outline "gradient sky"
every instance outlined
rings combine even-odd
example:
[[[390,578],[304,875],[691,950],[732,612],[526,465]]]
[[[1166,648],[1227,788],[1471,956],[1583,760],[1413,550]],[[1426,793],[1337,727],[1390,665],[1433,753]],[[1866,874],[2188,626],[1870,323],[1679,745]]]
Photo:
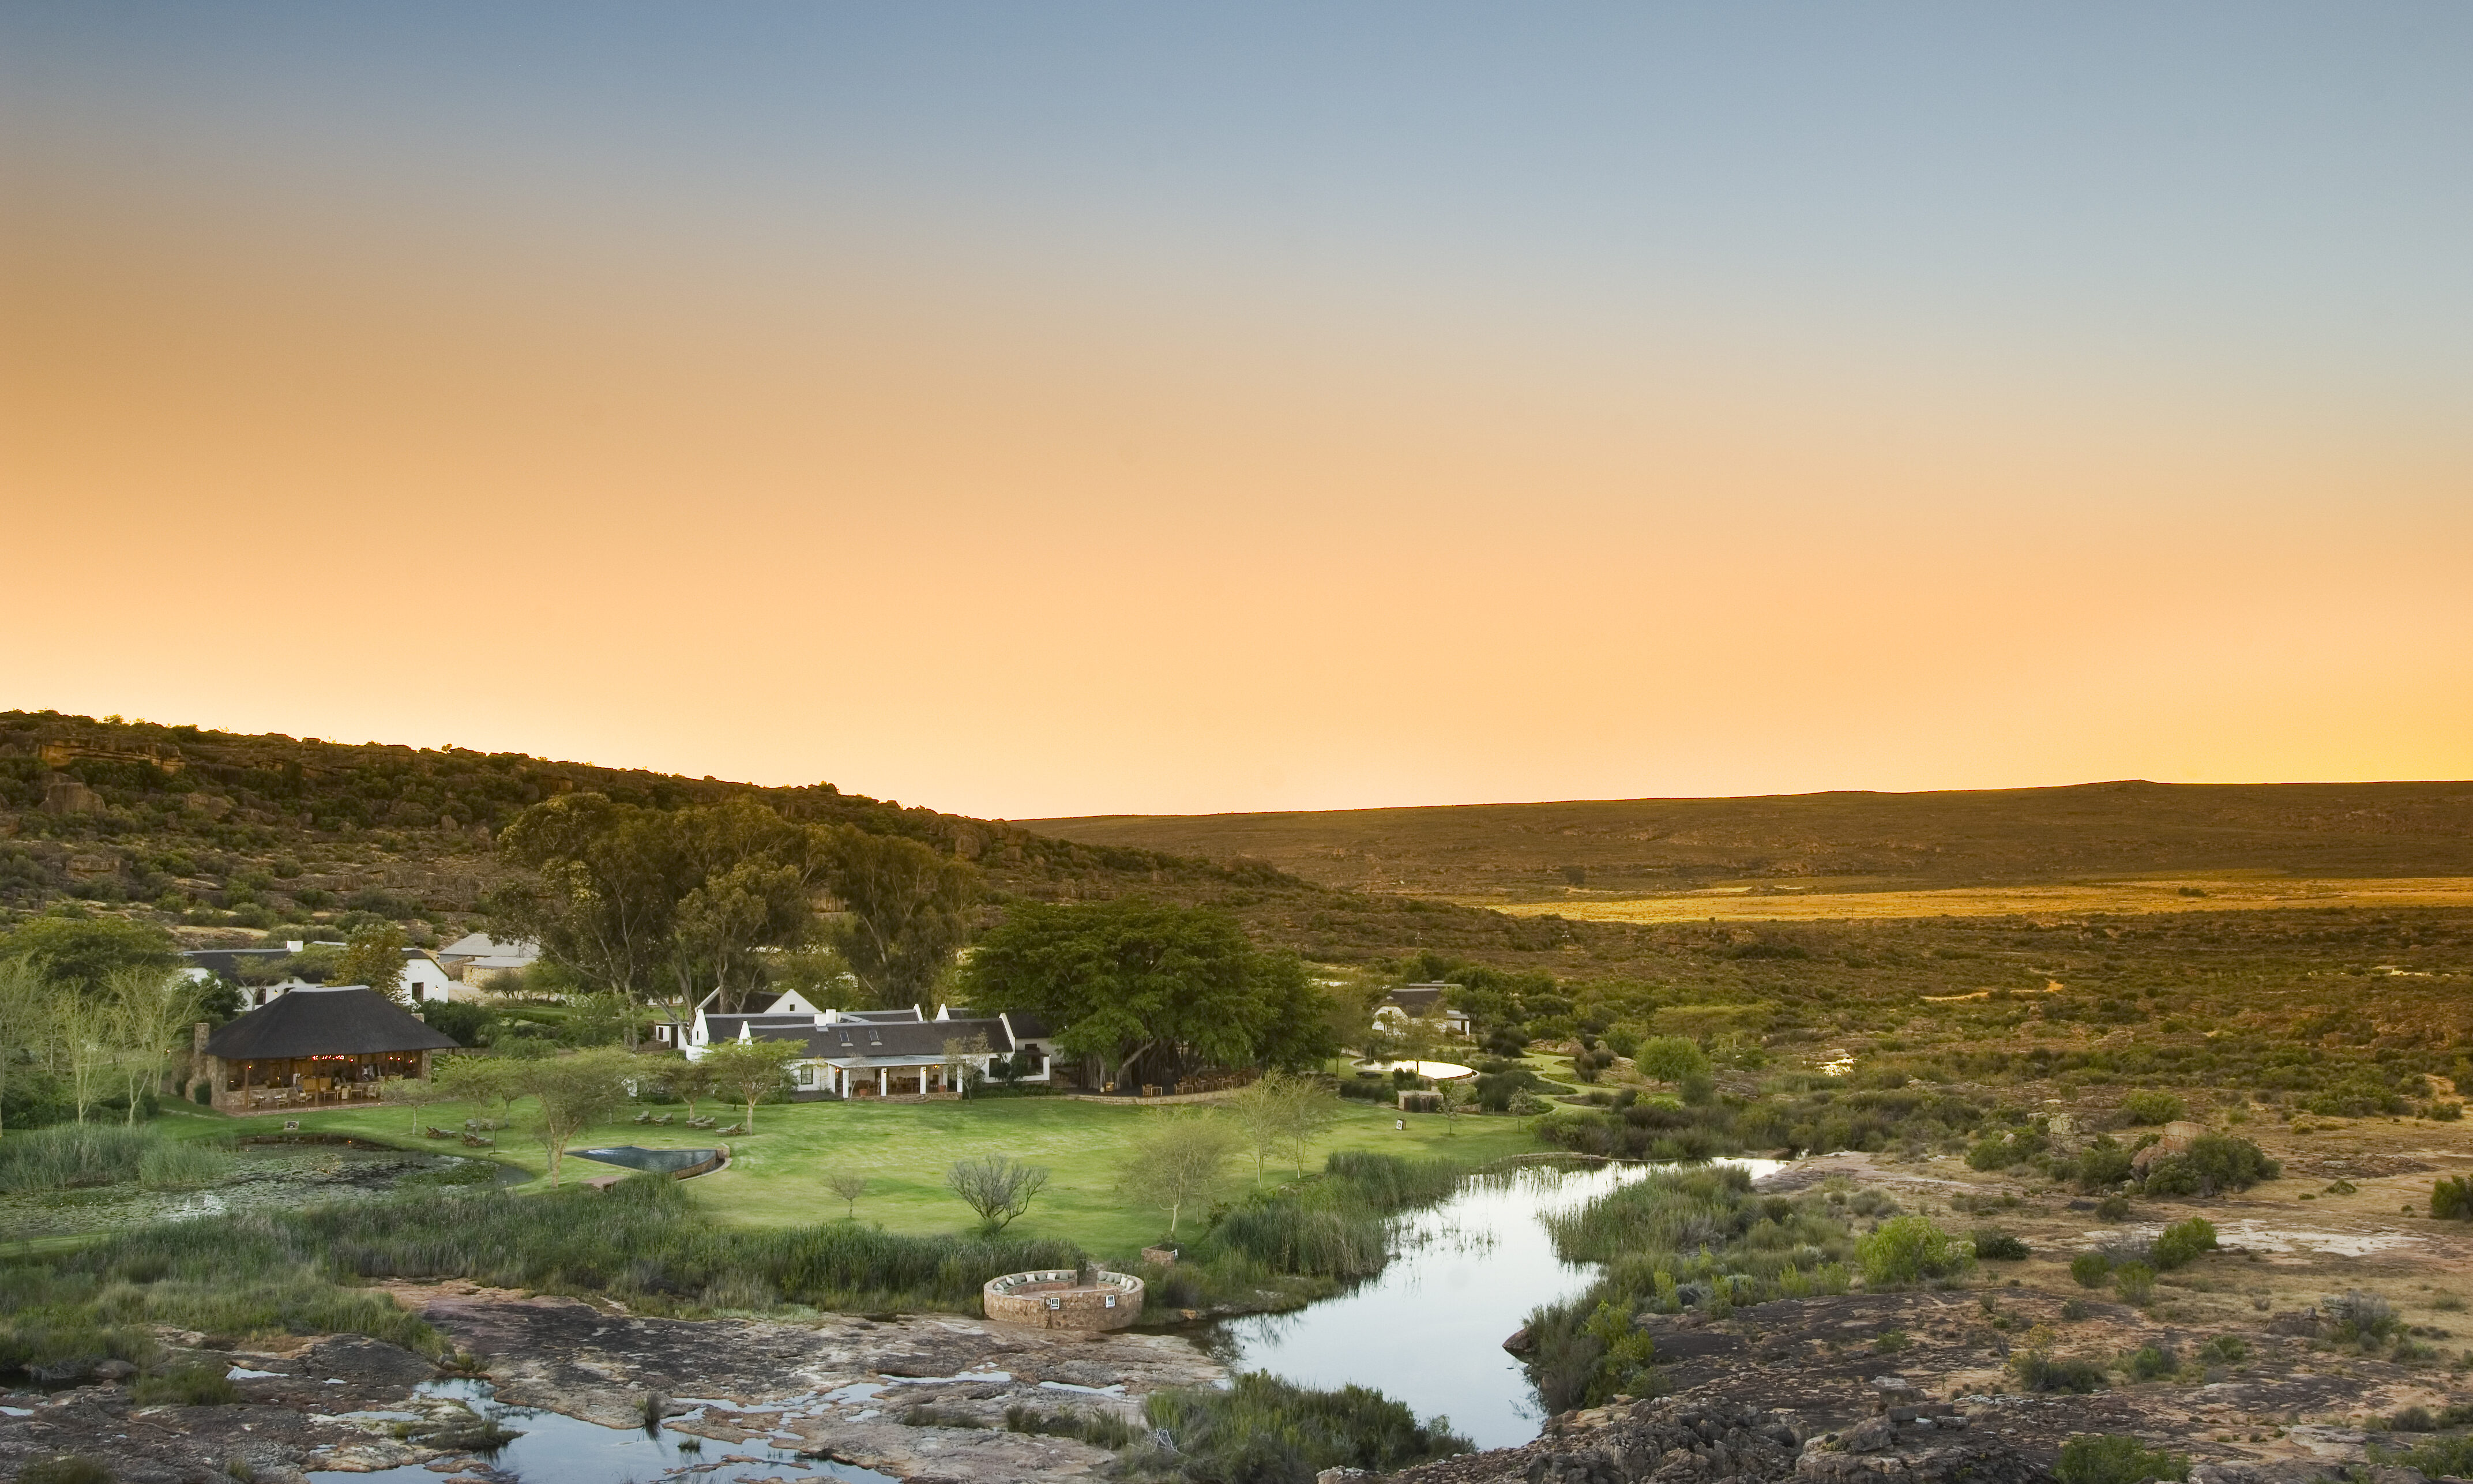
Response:
[[[0,704],[359,740],[461,745],[869,793],[998,817],[2159,779],[2473,777],[2473,8],[2461,4],[941,5],[278,5],[12,0],[0,10],[0,499],[7,536]]]

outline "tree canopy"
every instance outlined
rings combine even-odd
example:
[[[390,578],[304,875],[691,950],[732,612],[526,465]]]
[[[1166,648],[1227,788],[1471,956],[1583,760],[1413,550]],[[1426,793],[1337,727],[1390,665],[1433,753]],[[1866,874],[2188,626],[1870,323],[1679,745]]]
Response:
[[[670,810],[613,802],[596,795],[575,793],[548,801],[518,815],[500,835],[500,854],[518,874],[495,903],[504,923],[538,940],[546,958],[570,969],[585,985],[642,1001],[668,1000],[684,1009],[716,987],[732,1009],[767,982],[766,960],[817,939],[814,900],[828,890],[849,908],[822,935],[870,995],[880,1003],[908,1003],[945,969],[967,936],[979,883],[974,869],[908,839],[790,822],[751,799]]]
[[[0,939],[0,957],[22,959],[46,982],[95,998],[105,994],[115,974],[129,972],[159,974],[178,966],[180,959],[174,940],[162,929],[114,917],[79,918],[42,917],[25,922]]]
[[[1204,1065],[1311,1066],[1337,1049],[1319,998],[1294,956],[1260,952],[1227,913],[1124,898],[1098,903],[1020,904],[981,940],[962,974],[975,1004],[1036,1011],[1060,1027],[1057,1043],[1071,1055],[1097,1059],[1117,1068],[1157,1065],[1175,1073]]]

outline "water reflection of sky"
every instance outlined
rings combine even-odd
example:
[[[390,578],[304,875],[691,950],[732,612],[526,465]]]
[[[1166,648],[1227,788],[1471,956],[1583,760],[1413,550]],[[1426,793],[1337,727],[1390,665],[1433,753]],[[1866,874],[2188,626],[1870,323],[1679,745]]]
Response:
[[[1566,1171],[1534,1167],[1473,1180],[1452,1200],[1403,1221],[1392,1261],[1377,1279],[1293,1313],[1246,1317],[1224,1326],[1213,1335],[1212,1350],[1238,1370],[1268,1372],[1298,1384],[1329,1389],[1353,1383],[1377,1388],[1426,1417],[1440,1413],[1480,1448],[1513,1447],[1535,1437],[1543,1419],[1539,1403],[1518,1361],[1500,1348],[1535,1307],[1577,1292],[1596,1277],[1596,1266],[1567,1264],[1557,1257],[1540,1216],[1578,1206],[1647,1172],[1638,1165]],[[1771,1161],[1729,1161],[1751,1168],[1756,1176],[1781,1166]]]
[[[15,1192],[0,1195],[0,1239],[12,1240],[81,1233],[151,1221],[218,1215],[273,1205],[282,1207],[386,1193],[408,1175],[440,1173],[468,1161],[454,1156],[304,1142],[241,1145],[230,1171],[206,1189],[148,1190],[130,1185],[65,1190]]]
[[[889,1473],[827,1459],[802,1456],[792,1446],[754,1439],[728,1445],[662,1428],[612,1428],[557,1414],[497,1402],[490,1382],[459,1379],[424,1383],[416,1389],[420,1395],[459,1400],[477,1414],[521,1434],[488,1459],[488,1476],[529,1484],[610,1484],[622,1480],[679,1479],[687,1484],[732,1484],[771,1479],[833,1481],[837,1484],[899,1484]],[[372,1472],[310,1471],[308,1477],[319,1484],[437,1484],[442,1474],[425,1465],[414,1464]],[[380,1420],[397,1414],[359,1414]],[[707,1402],[705,1408],[726,1408],[726,1403]]]

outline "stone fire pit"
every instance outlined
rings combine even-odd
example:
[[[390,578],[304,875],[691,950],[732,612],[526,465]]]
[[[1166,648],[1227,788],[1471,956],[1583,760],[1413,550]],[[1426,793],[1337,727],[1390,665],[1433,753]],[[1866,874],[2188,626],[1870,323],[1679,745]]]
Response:
[[[1045,1270],[1008,1275],[989,1281],[983,1288],[983,1311],[988,1319],[1040,1328],[1101,1331],[1129,1328],[1139,1319],[1144,1304],[1144,1285],[1140,1277],[1095,1269],[1087,1278],[1073,1270]]]

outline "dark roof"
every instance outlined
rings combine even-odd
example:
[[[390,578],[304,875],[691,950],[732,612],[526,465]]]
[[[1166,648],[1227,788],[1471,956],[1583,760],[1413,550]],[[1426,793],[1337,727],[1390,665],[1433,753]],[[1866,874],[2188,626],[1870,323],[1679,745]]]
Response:
[[[278,963],[291,956],[287,949],[246,948],[235,949],[190,950],[181,955],[192,966],[204,969],[229,983],[238,983],[242,966],[253,960],[261,964]]]
[[[1017,1047],[1000,1021],[988,1019],[934,1021],[900,1021],[888,1023],[844,1022],[828,1027],[770,1027],[757,1023],[752,1032],[757,1039],[804,1041],[809,1057],[828,1058],[880,1057],[942,1057],[946,1041],[976,1035],[984,1037],[992,1052],[1007,1054]]]
[[[363,987],[296,990],[224,1025],[209,1036],[204,1049],[209,1056],[237,1060],[411,1051],[456,1048],[457,1042],[426,1025],[386,997]]]
[[[1001,1013],[1018,1039],[1026,1041],[1047,1039],[1053,1034],[1044,1017],[1033,1012],[1020,1011],[1008,1011]]]

